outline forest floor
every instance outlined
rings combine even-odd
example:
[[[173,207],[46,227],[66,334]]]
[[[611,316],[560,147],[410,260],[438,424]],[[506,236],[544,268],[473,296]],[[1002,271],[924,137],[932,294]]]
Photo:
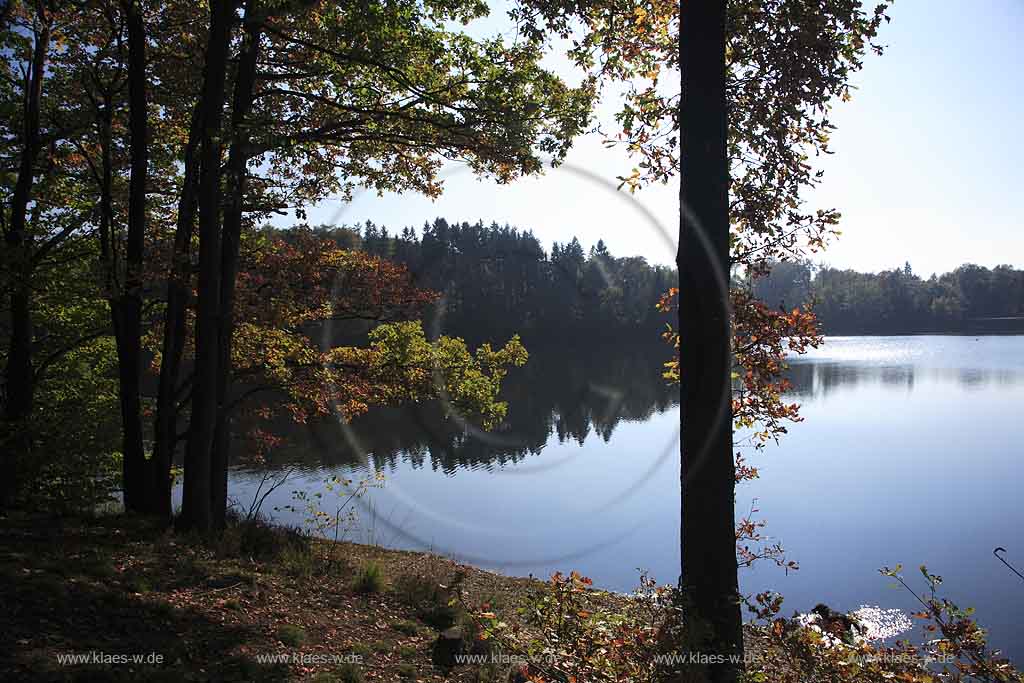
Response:
[[[428,554],[388,550],[371,546],[303,540],[293,533],[294,546],[264,537],[265,527],[247,535],[226,535],[215,544],[157,528],[147,521],[126,517],[64,518],[13,513],[0,520],[0,680],[85,681],[364,681],[509,681],[509,667],[465,664],[446,671],[433,664],[433,650],[440,630],[466,616],[447,614],[447,599],[439,603],[429,591],[440,583],[458,580],[472,604],[489,603],[504,614],[544,587],[538,580],[502,576]],[[609,605],[628,599],[623,596],[597,593]]]

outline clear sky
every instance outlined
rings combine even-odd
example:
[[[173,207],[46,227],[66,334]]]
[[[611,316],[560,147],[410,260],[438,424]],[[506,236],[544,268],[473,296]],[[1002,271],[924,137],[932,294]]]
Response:
[[[1020,204],[1024,145],[1018,127],[1024,120],[1024,61],[1020,42],[1024,27],[1024,0],[897,0],[879,38],[887,47],[883,57],[869,56],[854,82],[858,87],[851,102],[835,104],[833,120],[839,127],[832,139],[834,155],[818,162],[826,172],[823,185],[809,198],[813,206],[834,206],[842,212],[842,237],[819,259],[834,266],[870,271],[900,266],[909,259],[916,273],[926,276],[970,261],[991,267],[1003,263],[1024,267],[1024,235]],[[369,219],[395,230],[442,216],[451,221],[495,221],[533,230],[544,245],[578,236],[586,249],[602,237],[616,256],[641,255],[653,262],[672,263],[675,255],[672,237],[677,231],[677,185],[649,187],[633,195],[615,191],[615,176],[627,174],[634,165],[618,151],[604,148],[597,134],[578,139],[564,167],[506,186],[477,179],[457,165],[445,168],[445,194],[435,202],[415,194],[360,194],[350,203],[328,199],[309,212],[310,223],[355,223]],[[553,58],[552,64],[564,73],[566,64]],[[609,123],[607,105],[598,116]]]

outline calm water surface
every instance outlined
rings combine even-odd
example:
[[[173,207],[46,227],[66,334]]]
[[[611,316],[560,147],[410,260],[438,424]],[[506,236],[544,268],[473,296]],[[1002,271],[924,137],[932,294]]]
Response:
[[[992,640],[1017,660],[1024,658],[1024,637],[1017,628],[1024,613],[1024,583],[991,555],[996,546],[1008,548],[1007,559],[1024,569],[1024,507],[1019,503],[1022,454],[1021,415],[1024,396],[1024,337],[918,337],[828,338],[824,347],[792,362],[793,399],[802,403],[805,421],[792,426],[780,443],[750,457],[762,477],[738,488],[737,514],[757,506],[769,532],[801,566],[793,573],[763,564],[740,574],[744,593],[775,589],[786,595],[786,608],[806,610],[821,600],[846,611],[865,604],[914,609],[912,599],[877,573],[883,565],[905,564],[907,577],[916,581],[918,564],[942,575],[951,598],[977,607],[979,620],[992,630]],[[331,422],[297,432],[289,449],[275,454],[275,464],[297,468],[292,481],[274,493],[263,508],[280,521],[301,524],[301,517],[275,508],[288,504],[293,489],[319,490],[324,476],[364,477],[378,469],[387,477],[384,489],[373,490],[359,510],[360,522],[348,538],[396,547],[428,549],[512,574],[546,576],[555,570],[577,569],[608,589],[631,591],[641,567],[663,582],[675,582],[678,572],[678,395],[659,379],[663,348],[626,350],[535,352],[526,368],[507,380],[508,421],[496,434],[467,433],[436,404],[372,414],[347,429]],[[262,474],[237,468],[231,478],[232,497],[247,506]]]

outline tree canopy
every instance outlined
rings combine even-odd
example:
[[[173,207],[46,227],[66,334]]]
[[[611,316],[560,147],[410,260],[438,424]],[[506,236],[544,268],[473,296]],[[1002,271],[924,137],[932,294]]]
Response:
[[[401,269],[369,255],[351,253],[313,239],[297,244],[263,239],[256,230],[269,216],[332,195],[349,196],[355,187],[438,194],[438,171],[444,160],[457,160],[504,183],[559,161],[587,122],[595,93],[592,79],[572,88],[541,65],[543,40],[472,37],[463,27],[489,12],[482,2],[363,2],[355,9],[335,3],[268,0],[214,0],[201,6],[170,0],[42,0],[5,5],[2,101],[5,128],[0,149],[6,171],[1,184],[6,249],[4,263],[6,390],[4,463],[14,490],[18,462],[32,461],[40,437],[25,429],[52,360],[39,342],[49,339],[62,355],[107,334],[115,341],[125,504],[170,516],[170,463],[179,442],[186,441],[185,518],[203,528],[222,520],[231,413],[255,385],[272,384],[287,392],[294,416],[336,408],[347,417],[383,401],[414,400],[435,385],[479,412],[485,427],[501,417],[498,389],[506,366],[522,364],[526,354],[515,339],[496,351],[485,344],[474,354],[451,338],[427,340],[411,313],[434,296],[412,284]],[[49,265],[73,262],[107,318],[88,336],[59,343],[48,331],[54,324],[40,297]],[[384,324],[364,348],[321,349],[307,334],[309,327],[346,314]],[[156,396],[144,395],[142,368],[149,364],[158,377]]]

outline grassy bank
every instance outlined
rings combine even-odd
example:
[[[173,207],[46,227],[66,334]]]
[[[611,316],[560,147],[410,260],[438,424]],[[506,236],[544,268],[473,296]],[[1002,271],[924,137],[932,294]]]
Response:
[[[257,525],[237,525],[214,543],[157,529],[144,520],[123,517],[69,518],[13,515],[0,522],[0,636],[5,643],[0,654],[0,680],[333,681],[469,681],[508,680],[508,667],[467,664],[445,670],[435,665],[433,652],[439,632],[454,625],[472,628],[459,606],[451,607],[438,585],[459,584],[471,602],[491,604],[506,613],[544,585],[539,581],[501,576],[431,555],[317,541],[294,532]],[[88,661],[68,662],[68,655],[88,656]],[[598,599],[618,602],[620,597],[603,594]],[[142,661],[117,661],[137,655]]]

